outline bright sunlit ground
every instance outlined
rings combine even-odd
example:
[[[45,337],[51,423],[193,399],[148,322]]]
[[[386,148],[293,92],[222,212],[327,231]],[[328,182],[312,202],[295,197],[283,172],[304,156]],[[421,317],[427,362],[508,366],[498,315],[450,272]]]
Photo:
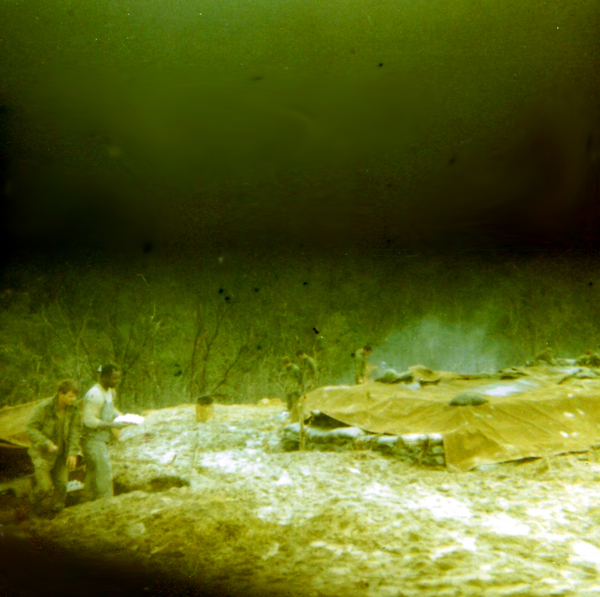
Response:
[[[278,444],[283,421],[281,407],[217,406],[212,422],[196,424],[192,405],[150,412],[143,426],[127,428],[113,452],[116,486],[127,492],[110,500],[70,507],[53,521],[32,520],[25,527],[69,546],[91,548],[100,552],[125,550],[154,565],[242,590],[269,587],[296,595],[434,596],[484,595],[591,595],[599,593],[600,541],[597,525],[600,514],[600,466],[596,452],[493,466],[464,474],[421,468],[368,451],[314,452],[283,452]]]

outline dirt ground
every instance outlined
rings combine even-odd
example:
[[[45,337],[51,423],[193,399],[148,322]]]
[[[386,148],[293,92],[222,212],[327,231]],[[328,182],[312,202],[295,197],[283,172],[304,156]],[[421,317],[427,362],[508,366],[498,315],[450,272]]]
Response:
[[[419,467],[376,452],[355,450],[286,452],[280,446],[281,431],[286,422],[281,406],[216,406],[213,420],[196,424],[193,405],[148,412],[144,424],[124,429],[112,452],[116,498],[69,507],[53,520],[29,519],[22,523],[23,530],[73,549],[91,549],[100,553],[129,553],[158,569],[176,570],[193,581],[219,583],[239,592],[255,592],[266,586],[280,595],[389,597],[478,595],[495,596],[600,595],[600,491],[600,457],[597,451],[485,467],[466,473]]]

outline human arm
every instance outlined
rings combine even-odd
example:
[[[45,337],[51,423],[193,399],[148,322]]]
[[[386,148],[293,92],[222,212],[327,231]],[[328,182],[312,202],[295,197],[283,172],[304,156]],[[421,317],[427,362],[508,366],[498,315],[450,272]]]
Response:
[[[369,374],[374,371],[379,369],[379,366],[374,364],[368,363],[366,363],[365,369],[365,373],[368,374]]]
[[[113,420],[119,416],[123,416],[124,413],[117,409],[115,405],[116,393],[114,389],[109,390],[111,397],[112,416],[113,418],[112,429],[119,430],[129,425],[131,423],[123,422],[116,422]]]
[[[84,402],[82,416],[82,422],[84,426],[92,429],[113,428],[120,428],[120,424],[116,424],[111,421],[103,421],[101,418],[102,410],[104,406],[105,398],[98,392],[92,391],[93,389],[84,397]]]
[[[318,372],[318,368],[316,360],[308,356],[307,361],[307,388],[314,388],[317,384]]]
[[[76,461],[76,456],[81,454],[80,440],[81,428],[81,416],[78,409],[74,408],[71,414],[71,419],[69,427],[69,431],[67,441],[67,451],[68,459],[75,456],[75,463]]]
[[[301,369],[296,365],[292,365],[292,374],[296,384],[296,388],[302,394],[304,389],[304,375]]]
[[[51,451],[53,451],[57,449],[51,439],[44,435],[43,430],[46,414],[46,405],[45,401],[35,406],[27,425],[27,433],[34,446]]]

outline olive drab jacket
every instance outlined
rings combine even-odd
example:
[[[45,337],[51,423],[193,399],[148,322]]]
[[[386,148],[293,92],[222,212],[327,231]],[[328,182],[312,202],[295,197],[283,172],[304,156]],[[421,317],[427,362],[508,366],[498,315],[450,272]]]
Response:
[[[81,454],[80,445],[80,414],[76,405],[66,406],[63,419],[59,416],[58,405],[58,393],[53,397],[41,401],[34,409],[27,425],[27,432],[32,443],[29,451],[49,461],[55,461],[59,457],[65,457]],[[59,450],[49,453],[48,448],[53,444],[57,446]]]
[[[295,364],[292,364],[283,370],[280,375],[280,382],[283,386],[285,393],[290,394],[294,393],[301,394],[303,389],[303,377],[301,369]]]

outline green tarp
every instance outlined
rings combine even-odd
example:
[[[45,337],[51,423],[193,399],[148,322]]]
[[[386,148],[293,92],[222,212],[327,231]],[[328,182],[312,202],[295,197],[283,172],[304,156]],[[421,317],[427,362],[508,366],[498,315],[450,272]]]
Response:
[[[373,382],[357,386],[340,386],[320,388],[307,395],[304,410],[305,415],[317,410],[345,424],[358,427],[368,432],[394,435],[439,433],[443,436],[446,464],[449,469],[466,470],[484,464],[588,450],[600,442],[600,380],[571,378],[559,384],[569,373],[570,369],[539,366],[526,369],[527,375],[518,379],[501,380],[499,376],[489,379],[467,379],[463,376],[444,373],[435,374],[441,381],[436,385],[421,385],[417,380],[410,384],[389,384]],[[451,400],[463,392],[474,392],[489,398],[489,402],[475,406],[448,406]]]

